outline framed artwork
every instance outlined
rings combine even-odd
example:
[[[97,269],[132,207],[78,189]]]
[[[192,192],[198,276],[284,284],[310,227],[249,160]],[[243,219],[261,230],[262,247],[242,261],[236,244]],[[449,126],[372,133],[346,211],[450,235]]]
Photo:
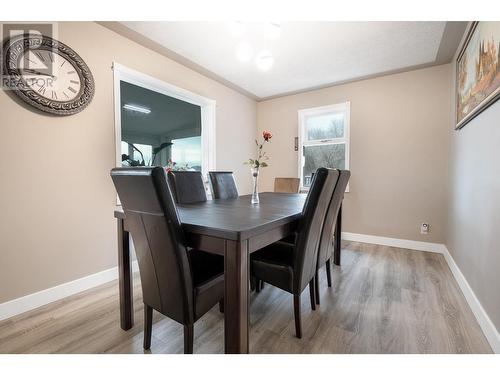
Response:
[[[472,22],[463,45],[457,58],[456,70],[456,129],[461,128],[500,97],[500,22]]]

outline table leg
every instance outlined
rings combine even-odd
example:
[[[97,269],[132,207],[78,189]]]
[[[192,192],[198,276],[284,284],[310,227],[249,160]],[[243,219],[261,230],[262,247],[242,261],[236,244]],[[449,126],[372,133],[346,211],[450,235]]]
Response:
[[[236,241],[226,240],[224,256],[225,264],[225,293],[224,297],[225,319],[224,336],[225,334],[225,353],[236,354],[244,354],[249,352],[249,309],[248,305],[249,291],[249,254],[248,241]]]
[[[333,260],[334,264],[340,266],[341,260],[341,243],[342,221],[342,205],[341,203],[339,210],[336,222],[334,237],[334,258]]]
[[[120,325],[123,330],[128,330],[134,325],[133,302],[133,298],[131,262],[129,243],[129,232],[125,230],[124,224],[124,220],[120,218],[117,218],[117,222],[118,226],[117,230],[118,234],[118,259],[119,281],[120,311]]]

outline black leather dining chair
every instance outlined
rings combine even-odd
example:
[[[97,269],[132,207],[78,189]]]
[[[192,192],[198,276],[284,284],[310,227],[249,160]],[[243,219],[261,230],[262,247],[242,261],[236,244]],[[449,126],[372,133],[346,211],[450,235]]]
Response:
[[[203,177],[201,172],[195,171],[170,171],[168,174],[168,182],[176,202],[181,204],[201,202],[205,202],[207,199]]]
[[[111,176],[123,207],[134,243],[139,266],[144,306],[144,349],[149,349],[151,344],[153,309],[170,318],[184,325],[184,353],[193,353],[193,324],[216,304],[224,299],[224,257],[195,250],[188,250],[175,203],[167,182],[165,170],[160,167],[135,168],[116,168],[111,171]]]
[[[257,280],[257,284],[262,280],[294,295],[294,309],[296,336],[301,339],[302,335],[300,309],[300,298],[305,287],[309,284],[311,307],[315,311],[314,290],[314,279],[318,254],[319,243],[326,214],[339,174],[338,170],[333,169],[319,168],[316,173],[304,205],[294,244],[280,241],[254,253],[251,258],[251,273]]]
[[[214,199],[233,199],[238,198],[239,195],[234,177],[233,172],[213,171],[209,172],[209,176],[211,184],[212,190],[212,194]]]
[[[319,246],[318,255],[317,267],[315,279],[315,299],[317,304],[320,304],[319,284],[318,271],[326,264],[327,285],[331,288],[331,262],[330,262],[332,255],[334,234],[338,215],[341,207],[345,192],[350,176],[350,170],[340,170],[338,179],[329,204],[324,223]]]

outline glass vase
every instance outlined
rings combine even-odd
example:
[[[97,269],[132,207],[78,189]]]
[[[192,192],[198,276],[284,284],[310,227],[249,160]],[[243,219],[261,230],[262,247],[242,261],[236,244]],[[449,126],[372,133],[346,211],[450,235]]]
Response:
[[[251,171],[253,179],[253,191],[251,201],[252,204],[259,204],[258,186],[259,168],[251,168]]]

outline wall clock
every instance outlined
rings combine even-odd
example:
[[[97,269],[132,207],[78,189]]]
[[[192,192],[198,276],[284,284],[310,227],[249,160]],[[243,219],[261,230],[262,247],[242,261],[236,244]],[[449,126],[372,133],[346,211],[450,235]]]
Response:
[[[3,59],[4,75],[9,77],[10,86],[16,85],[13,92],[28,104],[42,111],[57,115],[71,115],[82,111],[92,100],[94,93],[94,80],[91,72],[87,65],[77,53],[65,44],[49,37],[37,35],[27,35],[7,40],[4,45],[4,54]]]

